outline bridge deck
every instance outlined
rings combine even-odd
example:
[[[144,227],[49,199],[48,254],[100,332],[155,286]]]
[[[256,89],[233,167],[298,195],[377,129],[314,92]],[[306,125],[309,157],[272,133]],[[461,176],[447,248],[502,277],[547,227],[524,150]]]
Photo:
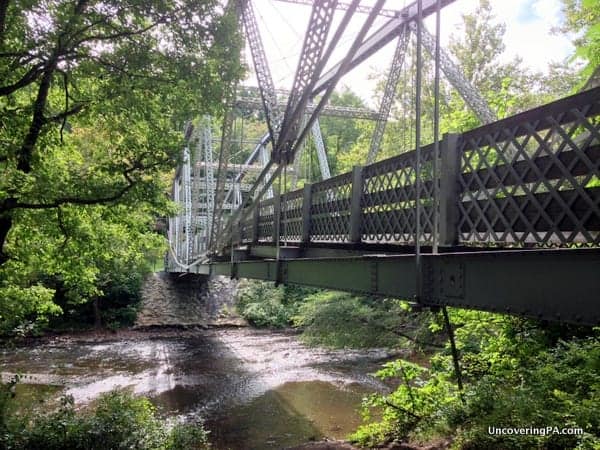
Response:
[[[446,135],[440,143],[440,154],[436,157],[433,145],[399,155],[263,201],[245,211],[235,223],[230,223],[212,270],[220,273],[375,294],[411,298],[427,305],[447,304],[494,311],[502,311],[553,320],[593,324],[600,323],[600,89],[596,88],[461,134]],[[417,243],[425,254],[418,265],[414,254]],[[217,261],[231,259],[231,248],[236,249],[233,264]],[[440,254],[431,251],[440,245]],[[417,227],[417,203],[420,211]]]

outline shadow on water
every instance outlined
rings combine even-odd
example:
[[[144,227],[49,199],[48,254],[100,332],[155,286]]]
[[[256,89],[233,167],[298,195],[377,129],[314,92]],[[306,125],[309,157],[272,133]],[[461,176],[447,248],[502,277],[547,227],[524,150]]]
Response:
[[[2,352],[2,374],[4,379],[12,373],[21,372],[29,375],[25,382],[49,387],[39,395],[57,398],[62,392],[73,396],[77,404],[85,404],[104,392],[117,388],[124,388],[149,397],[165,416],[194,419],[199,416],[206,418],[216,449],[257,449],[280,448],[324,437],[343,438],[361,422],[357,410],[364,394],[386,388],[369,374],[377,369],[386,353],[341,351],[306,348],[293,333],[261,331],[249,329],[220,329],[204,331],[176,331],[152,333],[130,332],[110,341],[90,342],[70,340]],[[31,400],[25,403],[33,404],[38,400]]]

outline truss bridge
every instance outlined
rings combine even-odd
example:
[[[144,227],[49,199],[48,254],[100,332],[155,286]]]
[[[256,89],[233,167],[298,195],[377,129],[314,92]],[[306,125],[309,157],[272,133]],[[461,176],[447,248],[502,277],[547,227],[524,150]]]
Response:
[[[291,91],[276,90],[252,0],[235,2],[259,87],[240,90],[222,124],[220,146],[213,150],[212,132],[216,122],[207,117],[191,122],[186,131],[187,144],[173,184],[173,200],[181,205],[179,215],[170,219],[168,270],[258,279],[409,300],[419,307],[435,308],[449,306],[519,315],[544,320],[587,325],[600,325],[600,86],[500,120],[439,42],[440,11],[453,0],[419,0],[398,11],[384,10],[385,0],[368,7],[354,2],[288,0],[311,10]],[[434,118],[432,143],[423,143],[422,109],[423,57],[426,52],[434,63],[434,87],[442,76],[458,92],[481,125],[463,133],[439,133],[439,117]],[[389,44],[395,46],[379,109],[341,107],[328,103],[340,79]],[[364,164],[342,173],[333,173],[319,118],[325,115],[374,121]],[[384,159],[378,157],[388,118],[410,55],[414,63],[414,149],[398,148],[397,155]],[[242,159],[235,159],[231,136],[235,112],[258,107],[266,130]],[[301,180],[302,154],[310,137],[319,169],[319,180]],[[338,62],[330,60],[350,22],[362,21],[345,55]],[[436,16],[437,32],[429,33],[422,20],[429,15]],[[434,91],[435,106],[439,105],[439,90]]]

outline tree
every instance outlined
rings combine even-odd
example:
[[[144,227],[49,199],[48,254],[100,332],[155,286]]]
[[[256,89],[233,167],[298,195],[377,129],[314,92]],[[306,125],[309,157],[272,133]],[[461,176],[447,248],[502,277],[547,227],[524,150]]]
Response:
[[[365,120],[358,119],[331,117],[322,117],[320,121],[322,132],[324,138],[332,173],[341,173],[347,170],[343,163],[341,162],[351,149],[354,144],[361,136],[365,127]],[[343,86],[341,90],[333,93],[330,100],[330,104],[334,106],[341,106],[359,108],[366,108],[364,101],[347,86]],[[315,165],[316,172],[318,172]]]
[[[152,235],[154,218],[173,212],[166,199],[168,172],[178,163],[183,142],[183,122],[201,114],[220,115],[225,100],[243,71],[238,59],[241,46],[235,11],[223,8],[218,0],[148,1],[131,0],[119,1],[8,0],[0,2],[0,292],[0,322],[32,314],[57,312],[51,301],[55,291],[67,290],[72,298],[84,301],[102,294],[103,276],[139,267],[145,251],[164,245]]]
[[[562,0],[564,17],[565,17],[563,24],[556,31],[564,33],[569,33],[577,36],[574,41],[576,49],[574,57],[582,58],[586,63],[582,73],[584,82],[591,77],[600,65],[600,0]]]
[[[114,202],[130,195],[134,186],[151,183],[150,178],[175,160],[181,137],[175,126],[201,111],[217,113],[230,85],[241,73],[237,55],[240,45],[235,33],[236,21],[231,11],[223,14],[217,1],[188,0],[181,2],[145,1],[76,1],[41,0],[34,2],[6,1],[0,9],[0,105],[2,112],[0,127],[2,178],[0,188],[0,263],[8,258],[5,245],[17,211],[25,209],[55,209],[63,205],[88,205]],[[81,129],[105,137],[103,155],[92,167],[71,166],[71,160],[58,169],[54,163],[59,153],[80,144]],[[88,156],[78,148],[84,159]]]

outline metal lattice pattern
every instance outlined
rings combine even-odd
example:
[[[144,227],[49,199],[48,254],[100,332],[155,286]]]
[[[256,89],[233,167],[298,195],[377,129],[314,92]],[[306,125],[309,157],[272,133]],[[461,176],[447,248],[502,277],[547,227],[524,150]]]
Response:
[[[252,242],[253,238],[253,218],[251,217],[243,221],[240,226],[239,233],[239,239],[240,243],[248,243]]]
[[[311,216],[310,233],[312,241],[347,241],[349,232],[350,204],[352,188],[351,182],[352,178],[350,173],[346,173],[329,179],[313,185],[312,189]]]
[[[242,0],[242,6],[243,20],[250,49],[261,96],[267,123],[271,136],[276,138],[280,126],[281,118],[281,113],[278,108],[276,93],[271,73],[268,64],[266,54],[259,30],[252,4],[250,0]]]
[[[258,235],[257,237],[259,241],[267,241],[271,242],[273,238],[274,212],[274,199],[272,198],[260,202],[259,206]]]
[[[600,113],[600,90],[596,89],[587,95],[580,94],[463,134],[459,149],[462,173],[459,177],[461,196],[458,206],[460,212],[459,231],[461,240],[466,242],[520,245],[532,243],[542,246],[596,245],[600,243],[600,127],[598,117]]]
[[[363,168],[363,192],[361,198],[363,242],[392,242],[402,244],[411,244],[415,243],[416,215],[415,210],[417,195],[415,163],[417,154],[413,151]],[[422,243],[431,243],[433,227],[433,216],[434,212],[433,203],[433,178],[432,165],[433,145],[421,149],[422,160],[421,167],[421,187],[420,191],[421,207],[421,234],[420,239]]]
[[[403,65],[410,35],[407,26],[404,24],[402,33],[400,34],[385,86],[379,111],[380,117],[376,124],[371,141],[369,152],[367,158],[367,162],[371,163],[375,161],[383,136],[393,101],[395,97],[396,87],[401,74],[401,70]]]
[[[282,240],[287,241],[300,241],[302,234],[302,214],[303,194],[303,190],[297,190],[283,195],[281,201],[281,220],[280,235]]]

